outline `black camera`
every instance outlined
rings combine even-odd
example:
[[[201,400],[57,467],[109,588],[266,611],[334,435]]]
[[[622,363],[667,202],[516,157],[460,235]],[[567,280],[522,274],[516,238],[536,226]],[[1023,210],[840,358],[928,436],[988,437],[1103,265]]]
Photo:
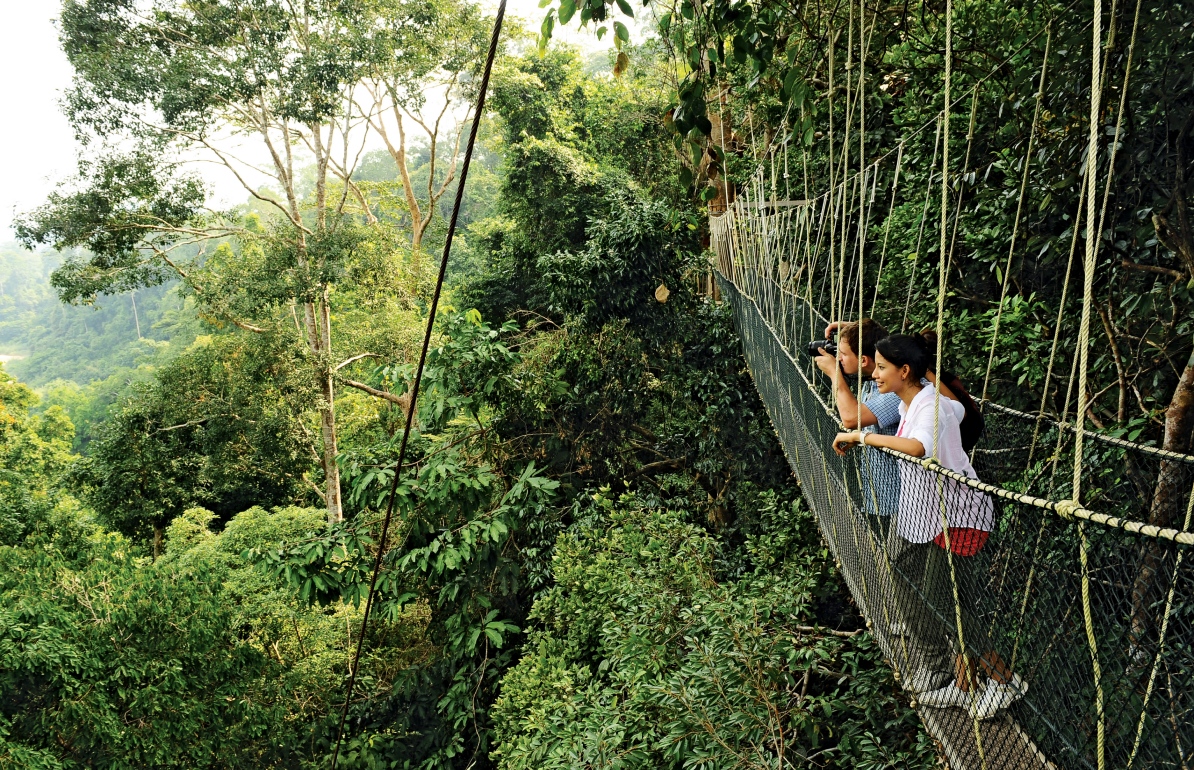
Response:
[[[816,357],[820,355],[820,349],[824,349],[824,351],[830,355],[837,356],[837,344],[835,341],[826,339],[827,340],[815,340],[808,343],[806,350],[807,354],[812,357]]]

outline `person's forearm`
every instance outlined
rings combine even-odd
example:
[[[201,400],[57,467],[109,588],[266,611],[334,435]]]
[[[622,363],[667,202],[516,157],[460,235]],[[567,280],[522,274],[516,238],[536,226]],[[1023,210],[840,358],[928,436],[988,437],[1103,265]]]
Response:
[[[859,405],[857,399],[846,381],[847,375],[840,373],[835,377],[836,399],[837,408],[844,427],[848,429],[855,429],[859,427],[858,422]]]
[[[925,453],[924,445],[919,441],[914,439],[871,433],[866,436],[865,442],[867,446],[880,447],[885,447],[915,457],[923,457]]]

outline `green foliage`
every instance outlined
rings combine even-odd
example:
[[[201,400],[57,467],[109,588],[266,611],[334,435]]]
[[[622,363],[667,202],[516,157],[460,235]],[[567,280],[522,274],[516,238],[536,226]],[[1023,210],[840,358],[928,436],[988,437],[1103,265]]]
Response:
[[[225,518],[253,503],[280,504],[305,496],[303,478],[308,471],[311,451],[295,404],[303,401],[310,381],[298,375],[302,350],[284,336],[236,335],[202,339],[189,351],[160,371],[152,382],[137,387],[129,400],[102,426],[86,457],[73,472],[87,499],[107,525],[133,538],[148,539],[189,506],[206,505]]]
[[[560,537],[554,561],[555,586],[542,594],[531,615],[532,630],[523,659],[505,678],[502,695],[494,707],[500,768],[779,766],[783,763],[862,768],[933,767],[932,747],[909,708],[895,700],[889,672],[876,660],[873,642],[865,635],[844,639],[805,625],[813,622],[820,550],[808,513],[789,511],[779,530],[754,543],[784,562],[774,571],[769,564],[734,583],[719,584],[716,577],[718,542],[674,512],[650,507],[632,496],[614,500],[598,494],[589,522]]]
[[[740,3],[729,0],[683,0],[657,15],[654,31],[674,50],[678,78],[663,114],[684,162],[678,177],[705,201],[745,181],[763,159],[784,157],[785,198],[818,196],[859,159],[842,145],[846,131],[858,139],[857,68],[864,38],[857,25],[866,24],[865,156],[888,159],[880,187],[889,185],[897,146],[902,157],[899,191],[887,222],[880,207],[871,231],[884,233],[895,258],[880,278],[877,259],[868,256],[866,285],[878,282],[876,317],[888,324],[921,327],[932,321],[938,262],[936,230],[940,176],[933,178],[934,124],[942,109],[944,24],[941,8],[892,5],[858,15],[845,6],[813,2],[792,10],[775,3]],[[946,311],[946,339],[980,343],[947,347],[971,382],[986,374],[987,321],[1004,285],[1018,310],[1000,326],[1009,334],[994,362],[989,391],[1004,404],[1039,409],[1045,369],[1010,353],[1026,340],[1039,360],[1053,334],[1075,228],[1079,258],[1070,283],[1079,285],[1085,225],[1074,227],[1087,145],[1090,96],[1090,5],[959,2],[953,4],[951,163],[947,208],[957,211]],[[1123,428],[1144,419],[1143,440],[1159,443],[1164,437],[1162,418],[1190,347],[1190,277],[1194,272],[1194,240],[1177,222],[1194,194],[1190,126],[1194,103],[1179,74],[1194,70],[1184,35],[1192,17],[1190,3],[1144,4],[1136,31],[1133,4],[1115,6],[1103,25],[1103,114],[1099,117],[1098,196],[1109,176],[1111,193],[1101,229],[1094,291],[1106,337],[1116,341],[1091,363],[1092,393],[1124,392],[1118,408],[1097,401],[1092,408],[1097,420]],[[551,3],[541,32],[544,43],[558,22],[595,26],[598,36],[626,9],[608,0]],[[1077,336],[1073,323],[1081,292],[1068,292],[1056,370],[1068,371]],[[1050,383],[1047,404],[1060,411],[1065,387]],[[1039,81],[1046,40],[1051,52],[1047,78]],[[1117,110],[1124,82],[1129,83],[1123,116]],[[915,276],[903,257],[917,252]],[[1125,81],[1130,42],[1133,46],[1130,81]],[[972,107],[976,131],[965,128]],[[1169,438],[1186,447],[1189,437]],[[852,98],[838,98],[844,84]]]
[[[509,338],[519,328],[511,320],[496,329],[483,322],[479,313],[474,310],[465,313],[449,313],[444,316],[439,328],[442,338],[441,344],[429,352],[424,373],[425,389],[420,398],[420,422],[427,433],[442,433],[451,421],[462,419],[483,427],[486,417],[486,407],[501,403],[524,384],[517,377],[515,368],[521,357],[509,347]]]
[[[127,543],[118,537],[96,533],[85,561],[74,565],[39,549],[1,549],[4,576],[0,584],[3,635],[0,641],[3,741],[0,755],[15,763],[20,756],[38,756],[47,766],[68,768],[89,766],[226,767],[275,765],[295,743],[278,702],[281,689],[276,665],[259,649],[240,640],[218,579],[206,570],[181,572],[172,566],[146,567],[138,565]]]
[[[408,256],[406,295],[391,297],[400,306],[426,293],[421,240],[458,165],[459,131],[455,150],[435,155],[443,114],[475,89],[487,24],[476,4],[457,0],[290,4],[273,0],[213,0],[196,3],[66,0],[61,18],[62,45],[74,71],[73,86],[63,106],[86,149],[76,179],[18,222],[18,236],[25,244],[84,249],[54,270],[52,281],[62,300],[81,303],[177,277],[207,323],[280,338],[265,345],[286,346],[292,322],[308,353],[303,362],[310,386],[287,393],[303,397],[295,412],[319,414],[318,456],[330,522],[342,519],[337,464],[337,387],[360,385],[344,367],[361,359],[395,354],[393,342],[372,350],[333,344],[385,340],[384,328],[373,336],[336,328],[337,289],[350,293],[363,272],[373,279]],[[399,123],[397,147],[385,142],[401,170],[402,184],[363,186],[352,181],[362,147],[349,151],[364,130],[383,133],[385,116]],[[229,211],[213,211],[193,169],[204,160],[226,166],[255,202]],[[404,114],[429,134],[424,213],[407,171]],[[420,118],[430,87],[444,86],[445,109],[435,118]],[[244,162],[241,143],[251,136],[267,163]],[[186,492],[167,491],[165,509],[176,512]],[[405,206],[378,212],[400,187]],[[250,188],[248,177],[269,175],[272,184]],[[307,168],[296,168],[295,148],[305,144],[300,156]],[[366,91],[376,97],[371,105],[360,105]],[[195,474],[196,468],[183,468],[166,475]],[[435,173],[437,157],[448,170]]]
[[[609,214],[590,219],[587,242],[579,253],[559,252],[542,256],[537,264],[547,291],[549,312],[567,318],[578,331],[594,330],[614,320],[625,319],[648,334],[667,335],[675,315],[692,309],[678,301],[661,303],[654,296],[656,286],[680,286],[687,274],[699,266],[696,246],[687,230],[679,227],[666,203],[644,200],[634,189],[608,197]]]
[[[639,285],[619,287],[618,296],[628,303],[648,297],[660,280],[675,277],[675,251],[696,252],[694,231],[680,231],[692,221],[666,209],[676,202],[673,178],[675,160],[666,144],[667,132],[658,116],[662,109],[660,74],[647,68],[631,77],[613,80],[588,77],[575,54],[551,49],[544,57],[530,56],[506,61],[495,75],[493,100],[508,145],[499,208],[500,218],[474,225],[475,239],[488,254],[485,269],[466,283],[460,304],[479,309],[485,318],[504,318],[521,309],[557,318],[563,313],[578,313],[581,309],[555,302],[546,282],[524,280],[525,275],[538,275],[545,269],[566,271],[550,262],[557,251],[576,255],[599,247],[589,245],[594,222],[609,222],[601,239],[607,249],[629,246],[635,235],[618,244],[613,223],[628,215],[640,221],[636,261],[655,259],[646,249],[656,246],[664,250],[654,270],[637,263],[633,269],[655,273],[646,295]],[[589,256],[590,271],[602,269],[596,263],[605,255]],[[647,229],[664,230],[653,240],[644,237]],[[674,227],[661,227],[661,216]]]
[[[65,305],[58,300],[48,277],[62,263],[63,255],[47,251],[29,252],[13,244],[0,247],[0,350],[23,357],[6,365],[11,374],[38,388],[58,379],[85,389],[98,380],[114,379],[86,399],[111,403],[117,380],[145,377],[147,369],[174,356],[202,332],[192,304],[175,294],[175,285],[161,286],[126,294],[102,296],[91,308]],[[99,415],[85,415],[72,409],[83,406],[77,400],[61,403],[82,430],[82,422],[95,422]]]
[[[30,415],[30,408],[38,402],[36,395],[0,368],[0,545],[13,545],[22,541],[33,529],[47,520],[55,508],[62,503],[58,482],[73,458],[70,450],[75,428],[60,407],[52,407],[39,415]]]
[[[494,405],[524,385],[516,375],[519,356],[502,340],[517,328],[491,329],[474,313],[445,315],[439,344],[429,357],[419,420],[421,431],[412,441],[413,470],[400,479],[395,500],[395,529],[377,588],[377,617],[393,620],[421,605],[430,610],[426,635],[438,652],[432,660],[402,672],[392,696],[354,708],[348,760],[352,767],[377,762],[405,762],[424,767],[448,767],[465,757],[484,756],[492,739],[485,708],[493,700],[500,674],[516,660],[517,648],[511,641],[519,632],[526,591],[519,551],[537,520],[548,514],[558,482],[543,476],[533,461],[512,470],[513,462],[496,467],[490,459],[500,447],[489,435]],[[351,501],[365,510],[347,525],[330,528],[277,548],[253,550],[249,555],[269,573],[287,581],[302,600],[320,605],[345,600],[359,604],[364,597],[376,553],[378,510],[387,505],[394,470],[378,461],[392,457],[394,445],[388,442],[345,458],[345,474],[352,488]]]
[[[752,386],[729,315],[695,288],[706,275],[699,208],[684,187],[708,182],[707,98],[720,75],[730,84],[729,114],[755,100],[759,121],[805,110],[787,129],[825,163],[811,123],[827,115],[814,68],[773,5],[682,4],[661,19],[665,39],[631,47],[627,27],[589,0],[552,8],[561,24],[575,17],[602,25],[617,49],[603,65],[558,49],[503,60],[495,77],[481,177],[490,192],[466,212],[468,264],[449,300],[435,331],[366,638],[341,757],[341,767],[710,767],[791,764],[865,768],[930,766],[930,747],[849,605]],[[262,200],[217,216],[198,211],[167,150],[86,165],[80,184],[26,221],[25,237],[93,245],[58,274],[62,296],[80,300],[158,279],[164,254],[184,273],[183,306],[170,316],[164,287],[141,291],[161,357],[127,355],[144,378],[121,399],[128,373],[85,387],[51,382],[42,414],[27,390],[5,379],[0,447],[4,540],[0,558],[0,764],[58,767],[318,767],[329,759],[389,495],[404,416],[400,405],[362,394],[362,382],[400,398],[410,392],[430,271],[408,240],[413,216],[390,154],[368,157],[347,189],[317,165],[290,176],[282,211]],[[422,76],[449,70],[474,88],[480,15],[474,4],[379,2],[303,6],[302,26],[276,2],[156,4],[152,21],[128,2],[71,1],[63,14],[64,42],[80,77],[67,105],[83,134],[111,138],[127,130],[156,146],[130,119],[150,112],[176,132],[216,131],[233,103],[281,116],[289,137],[340,116],[337,99],[381,66],[417,108]],[[1028,356],[999,362],[1030,382],[1039,375],[1044,294],[1010,298],[1002,322]],[[333,401],[348,521],[325,525],[325,511],[284,506],[311,501]],[[1011,181],[970,218],[990,242],[1004,239],[1015,153],[992,170]],[[922,118],[940,57],[888,41],[895,57],[913,58],[926,85],[898,103],[902,122]],[[407,145],[407,166],[419,190],[447,179],[427,146]],[[129,331],[122,298],[105,296],[95,343],[116,351],[117,320]],[[892,228],[892,254],[913,252],[921,208],[901,205]],[[915,280],[902,256],[888,277],[923,290],[932,271],[927,248]],[[72,433],[63,411],[78,419],[84,457],[63,484]],[[18,345],[70,329],[23,318]],[[46,317],[6,276],[0,301]],[[974,335],[992,319],[986,305],[957,318]],[[206,248],[173,243],[178,226],[203,232]],[[110,533],[56,487],[72,484]],[[966,227],[983,266],[999,257]],[[46,359],[37,372],[84,382]],[[442,241],[442,223],[433,222],[422,249]],[[730,154],[731,176],[754,161]],[[926,147],[908,145],[908,169]],[[157,535],[153,562],[140,542]]]
[[[308,508],[250,509],[231,519],[221,533],[211,532],[212,512],[194,507],[176,519],[169,528],[166,553],[153,564],[141,559],[127,539],[75,522],[60,520],[31,548],[0,547],[0,629],[0,766],[62,768],[101,767],[315,767],[335,723],[334,710],[340,698],[344,661],[355,640],[344,632],[359,625],[359,612],[344,605],[311,610],[284,584],[247,563],[241,552],[300,537],[322,525],[324,512]],[[424,608],[417,606],[382,624],[363,664],[362,681],[388,691],[395,674],[427,657]]]
[[[29,249],[46,244],[58,250],[80,247],[89,251],[89,258],[71,257],[56,269],[52,280],[63,301],[92,303],[100,293],[115,294],[164,282],[170,276],[163,264],[144,261],[136,251],[145,231],[164,223],[181,227],[200,215],[205,192],[198,177],[177,174],[175,170],[161,161],[160,148],[148,147],[132,153],[102,159],[83,182],[81,191],[74,193],[54,192],[45,205],[16,223],[16,235]],[[166,235],[157,246],[163,249],[178,240]]]

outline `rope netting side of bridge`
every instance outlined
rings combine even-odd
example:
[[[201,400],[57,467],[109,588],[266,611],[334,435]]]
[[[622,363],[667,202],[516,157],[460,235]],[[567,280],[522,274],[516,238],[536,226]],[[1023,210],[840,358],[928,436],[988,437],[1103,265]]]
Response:
[[[828,315],[842,318],[862,295],[860,258],[827,247],[827,230],[836,226],[838,239],[864,242],[863,221],[829,223],[826,198],[785,205],[769,204],[764,170],[726,213],[710,218],[718,282],[743,338],[745,357],[797,479],[869,627],[905,684],[926,670],[953,670],[952,656],[963,650],[990,676],[1014,674],[1023,694],[987,715],[973,700],[944,707],[917,706],[954,768],[1076,767],[1194,767],[1194,532],[1194,458],[1087,432],[1056,414],[1029,414],[984,400],[985,431],[971,455],[978,480],[947,470],[931,459],[916,458],[865,446],[840,457],[831,447],[841,428],[830,385],[804,350],[810,340],[823,338]],[[897,521],[911,510],[940,517],[946,546],[910,547]],[[954,528],[989,529],[989,539],[972,555],[948,540]],[[1156,526],[1158,507],[1178,513],[1172,527]]]

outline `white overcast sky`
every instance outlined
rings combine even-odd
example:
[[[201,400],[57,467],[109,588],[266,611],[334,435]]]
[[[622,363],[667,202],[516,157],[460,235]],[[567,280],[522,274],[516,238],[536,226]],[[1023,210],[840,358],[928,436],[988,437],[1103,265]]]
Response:
[[[59,46],[55,21],[60,9],[59,0],[0,0],[0,73],[0,103],[3,107],[4,119],[0,121],[0,240],[9,240],[14,214],[36,207],[58,182],[72,173],[75,161],[75,146],[73,134],[58,105],[64,89],[70,84],[71,69]],[[535,31],[545,12],[539,8],[537,0],[508,0],[508,15],[522,19]],[[577,31],[573,28],[556,31],[556,37],[590,50],[605,48],[612,36],[599,43],[589,33]],[[228,203],[244,198],[243,191],[229,179],[213,176],[210,180],[220,201]],[[485,4],[496,10],[496,0],[485,0]]]

